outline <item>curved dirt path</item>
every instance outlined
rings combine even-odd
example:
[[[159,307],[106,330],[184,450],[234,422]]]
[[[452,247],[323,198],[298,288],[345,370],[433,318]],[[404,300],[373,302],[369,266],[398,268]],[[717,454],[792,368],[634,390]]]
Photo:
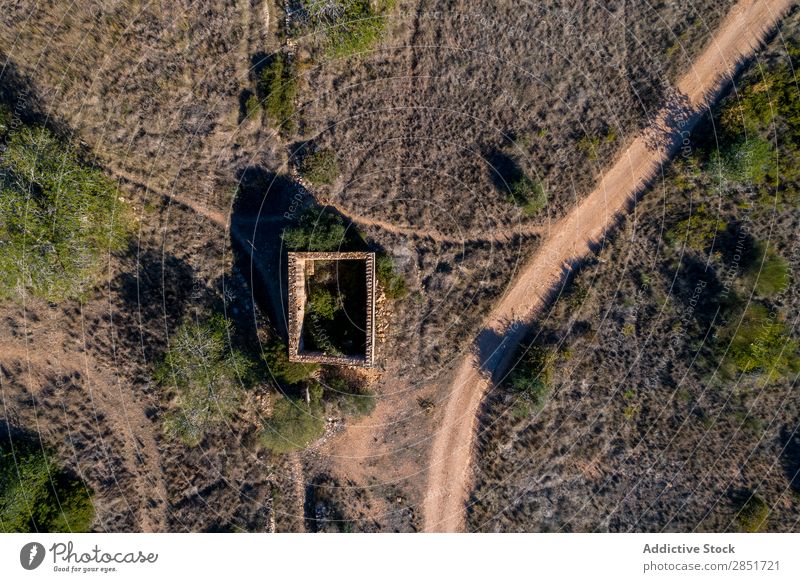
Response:
[[[494,243],[508,243],[516,236],[533,236],[542,234],[546,228],[540,225],[521,225],[517,228],[510,227],[496,228],[477,236],[466,234],[462,236],[446,234],[428,229],[399,225],[375,218],[353,214],[346,208],[330,201],[319,201],[324,205],[332,207],[354,223],[363,226],[371,226],[395,234],[432,240],[436,242],[460,245],[467,244]]]
[[[470,234],[458,235],[451,235],[424,228],[400,225],[373,217],[355,214],[349,209],[318,194],[312,185],[300,175],[296,168],[292,168],[289,173],[296,183],[303,189],[305,193],[320,204],[332,208],[354,223],[362,226],[375,227],[394,234],[431,240],[437,242],[461,245],[471,243],[508,243],[516,236],[533,236],[541,234],[547,228],[540,225],[521,224],[516,228],[512,227],[494,228],[489,232],[483,231],[478,237]]]
[[[423,503],[425,531],[464,531],[465,511],[471,480],[471,466],[479,405],[489,386],[501,378],[532,320],[575,262],[589,253],[591,243],[600,239],[631,200],[643,191],[649,182],[655,178],[710,102],[716,98],[742,62],[754,53],[766,36],[795,2],[788,0],[742,0],[733,8],[688,73],[681,78],[672,97],[650,127],[633,141],[617,162],[605,173],[596,189],[554,226],[536,253],[489,315],[484,328],[475,341],[474,354],[464,358],[454,374],[440,427],[434,438],[430,461],[427,491]]]

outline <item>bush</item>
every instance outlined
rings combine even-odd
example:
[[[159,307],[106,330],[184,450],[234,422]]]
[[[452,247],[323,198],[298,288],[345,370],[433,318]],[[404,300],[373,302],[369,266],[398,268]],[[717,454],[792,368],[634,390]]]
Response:
[[[405,297],[408,293],[408,289],[405,280],[402,275],[396,272],[394,262],[391,256],[384,254],[378,254],[376,258],[376,274],[378,281],[388,299],[395,300]]]
[[[302,399],[291,398],[286,396],[279,398],[275,404],[271,417],[265,421],[261,434],[261,441],[264,447],[276,453],[286,453],[304,449],[324,434],[325,427],[324,412],[318,394],[314,394],[309,405]]]
[[[328,149],[324,149],[307,155],[303,158],[299,169],[302,176],[314,184],[330,185],[340,176],[340,167],[335,151]]]
[[[736,515],[735,519],[741,531],[749,533],[755,533],[761,531],[766,524],[769,515],[770,509],[767,503],[760,496],[753,494],[744,503]]]
[[[772,249],[763,244],[758,244],[756,250],[757,254],[756,258],[750,265],[745,274],[745,278],[748,288],[754,290],[759,296],[767,298],[787,289],[789,284],[789,265],[783,258]]]
[[[292,65],[288,55],[278,54],[261,70],[257,87],[257,93],[262,102],[265,112],[279,127],[283,132],[292,133],[295,129],[295,107],[294,102],[297,92],[297,84]]]
[[[532,345],[524,354],[516,366],[510,373],[506,382],[513,392],[519,395],[526,410],[530,412],[541,409],[550,393],[550,388],[552,372],[552,355],[549,349],[538,345]]]
[[[684,244],[688,247],[698,252],[705,252],[717,237],[726,227],[725,221],[710,212],[706,205],[702,204],[696,208],[689,217],[679,222],[667,232],[666,238],[673,244]]]
[[[768,140],[752,136],[745,139],[738,139],[724,146],[721,151],[712,157],[712,171],[719,171],[725,179],[735,182],[742,182],[760,185],[773,182],[777,173],[776,158],[772,145]]]
[[[279,341],[275,340],[266,346],[262,357],[267,366],[269,371],[277,381],[289,385],[297,384],[309,378],[319,369],[319,365],[296,362],[291,362],[288,357],[288,353],[287,346]]]
[[[307,299],[306,312],[309,314],[314,314],[326,320],[331,321],[336,317],[337,311],[341,309],[343,301],[342,298],[334,298],[329,289],[315,285],[310,287]]]
[[[541,183],[526,176],[522,176],[509,185],[511,201],[519,207],[527,215],[532,215],[538,212],[547,205],[547,195]]]
[[[749,304],[739,317],[734,317],[722,331],[720,335],[722,342],[718,348],[724,352],[727,347],[727,358],[741,373],[761,372],[765,373],[767,382],[773,378],[800,372],[800,356],[798,356],[798,342],[789,336],[788,330],[784,322],[771,315],[764,305],[755,302]]]
[[[393,2],[385,0],[377,2],[374,7],[370,0],[303,0],[303,5],[312,25],[324,34],[327,55],[336,58],[346,57],[368,50],[379,40],[386,26],[386,12],[391,9]]]
[[[156,371],[156,379],[163,387],[171,389],[174,409],[165,416],[164,431],[171,438],[176,438],[190,446],[198,445],[210,429],[231,419],[239,408],[243,398],[243,388],[252,383],[253,362],[240,352],[229,348],[228,343],[229,328],[222,316],[213,316],[208,321],[200,323],[190,322],[184,323],[173,336],[170,347],[162,363]]]
[[[75,152],[46,129],[39,127],[23,127],[9,135],[7,148],[0,159],[0,283],[0,299],[29,293],[52,302],[83,298],[94,284],[109,252],[123,249],[130,228],[115,185],[98,170],[82,163]]]
[[[94,518],[94,510],[90,492],[81,480],[59,467],[56,462],[43,451],[37,442],[14,438],[10,440],[4,439],[0,445],[0,532],[83,532],[88,531]]]
[[[346,232],[347,230],[340,216],[333,212],[311,207],[303,212],[298,219],[296,226],[286,229],[282,234],[282,239],[288,250],[299,251],[334,251],[347,246]]]
[[[360,417],[368,415],[374,410],[376,403],[374,394],[368,388],[362,378],[355,374],[334,368],[327,368],[321,381],[325,389],[324,394],[325,401],[329,403],[341,417]]]
[[[256,94],[251,94],[247,99],[245,105],[247,118],[253,118],[260,108],[260,100]]]

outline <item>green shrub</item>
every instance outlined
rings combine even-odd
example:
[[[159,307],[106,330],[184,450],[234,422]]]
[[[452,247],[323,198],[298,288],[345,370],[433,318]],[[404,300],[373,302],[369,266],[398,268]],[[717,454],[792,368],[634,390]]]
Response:
[[[577,147],[587,158],[591,162],[597,161],[599,154],[598,152],[601,144],[600,136],[592,136],[584,135],[577,143]]]
[[[294,102],[297,92],[297,83],[291,61],[287,55],[281,53],[276,55],[261,71],[257,88],[257,95],[261,100],[266,114],[286,133],[292,133],[295,129],[295,107]]]
[[[723,146],[720,152],[712,156],[712,171],[719,171],[726,180],[761,185],[774,180],[777,173],[777,160],[772,145],[769,141],[752,135],[746,139],[739,139]]]
[[[248,98],[245,105],[246,109],[246,113],[248,118],[253,118],[259,110],[261,105],[258,96],[255,94],[251,94]]]
[[[253,362],[240,352],[228,347],[229,326],[221,316],[216,315],[204,322],[185,322],[175,333],[162,363],[156,371],[156,381],[172,392],[173,409],[165,415],[164,430],[168,437],[178,439],[190,446],[198,445],[210,429],[231,419],[241,405],[244,387],[252,383]]]
[[[789,336],[789,331],[783,321],[771,316],[766,307],[760,303],[753,302],[749,304],[739,317],[734,317],[721,332],[719,349],[723,351],[727,348],[727,359],[742,373],[763,372],[767,381],[771,379],[800,371],[800,357],[798,353],[798,342]]]
[[[20,296],[28,292],[52,302],[82,298],[95,283],[109,252],[123,249],[130,228],[116,186],[98,170],[81,163],[76,153],[48,130],[40,127],[23,127],[9,135],[7,148],[0,158],[0,287],[0,298]]]
[[[296,362],[291,362],[288,357],[288,350],[286,345],[279,341],[275,340],[267,345],[262,356],[264,361],[273,377],[279,382],[289,385],[297,384],[309,378],[319,369],[319,365]]]
[[[783,258],[772,249],[758,243],[756,258],[746,271],[745,278],[748,288],[754,290],[759,296],[767,298],[783,291],[789,287],[789,265]]]
[[[34,442],[20,439],[9,440],[4,438],[0,444],[0,532],[83,532],[88,531],[94,518],[94,509],[91,499],[91,493],[82,481],[65,471]]]
[[[525,215],[532,215],[538,212],[547,205],[547,195],[541,183],[524,175],[509,185],[509,189],[511,202],[519,206]]]
[[[707,206],[703,204],[694,210],[689,217],[681,221],[666,233],[667,240],[674,244],[684,244],[695,251],[704,252],[708,249],[719,233],[727,227],[724,220],[709,211]]]
[[[299,217],[295,226],[286,229],[282,234],[282,239],[288,250],[299,251],[333,251],[338,250],[347,244],[346,235],[346,228],[340,216],[333,212],[315,208],[308,208]]]
[[[335,151],[328,149],[324,149],[307,155],[303,158],[299,169],[302,176],[314,184],[330,185],[340,176],[340,167]]]
[[[522,402],[517,404],[523,406],[524,410],[519,413],[524,416],[524,411],[538,410],[542,408],[549,395],[552,373],[552,354],[550,350],[542,346],[532,345],[524,354],[515,367],[510,373],[506,382],[513,392],[519,395]]]
[[[324,435],[325,427],[324,411],[318,395],[314,394],[309,405],[303,399],[297,399],[284,396],[278,399],[273,409],[271,417],[265,421],[261,434],[261,441],[264,447],[276,453],[286,453],[304,449]]]
[[[378,281],[388,299],[395,300],[405,297],[408,293],[408,289],[405,280],[402,275],[396,272],[394,262],[391,256],[384,254],[378,254],[376,258],[376,274]]]
[[[307,313],[316,315],[326,320],[332,321],[335,317],[338,310],[341,309],[342,299],[338,298],[335,299],[329,289],[315,285],[310,287],[306,307]]]
[[[765,526],[770,512],[770,508],[763,498],[753,493],[744,503],[736,515],[735,519],[741,531],[749,533],[755,533],[761,531]]]
[[[384,0],[373,3],[369,0],[302,0],[312,26],[324,35],[327,55],[334,58],[347,57],[370,49],[381,37],[386,25],[386,14],[392,7],[394,1]]]
[[[324,394],[325,401],[335,408],[339,415],[347,417],[362,417],[368,415],[374,410],[376,403],[374,394],[368,388],[362,378],[354,374],[349,374],[334,368],[327,368],[322,380],[325,389]]]

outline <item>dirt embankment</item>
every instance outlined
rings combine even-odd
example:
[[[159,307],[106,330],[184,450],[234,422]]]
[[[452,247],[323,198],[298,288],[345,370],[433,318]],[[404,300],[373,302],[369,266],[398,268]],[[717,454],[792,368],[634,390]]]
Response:
[[[544,239],[538,251],[492,311],[475,342],[475,354],[464,359],[457,367],[450,386],[449,397],[434,441],[430,459],[428,485],[423,508],[426,531],[459,531],[464,529],[464,510],[469,488],[478,407],[487,389],[500,380],[532,320],[575,263],[590,252],[593,244],[602,238],[617,216],[660,172],[686,134],[746,59],[757,49],[783,16],[795,3],[788,0],[743,0],[732,9],[710,42],[678,83],[673,93],[652,124],[634,140],[612,167],[603,175],[598,186],[578,205],[556,224]]]

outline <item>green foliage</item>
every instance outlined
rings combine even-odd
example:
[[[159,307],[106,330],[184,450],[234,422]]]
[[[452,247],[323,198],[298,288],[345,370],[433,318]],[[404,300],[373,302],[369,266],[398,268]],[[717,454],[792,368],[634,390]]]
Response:
[[[267,115],[286,133],[292,133],[295,129],[295,107],[294,102],[297,92],[297,83],[291,61],[287,55],[279,53],[261,70],[257,87],[257,94],[261,101]]]
[[[549,396],[552,374],[552,363],[553,357],[550,350],[542,346],[532,345],[524,354],[509,375],[507,382],[512,391],[520,396],[524,410],[520,411],[519,415],[524,416],[524,413],[541,409]]]
[[[583,136],[577,143],[578,149],[586,156],[588,160],[593,162],[598,159],[598,152],[601,142],[600,138],[597,136]]]
[[[107,254],[124,248],[129,228],[125,209],[115,185],[98,170],[82,163],[75,152],[43,127],[23,127],[9,134],[6,149],[0,158],[0,287],[0,299],[22,295],[27,292],[52,302],[83,297],[95,283]]]
[[[396,272],[394,262],[391,256],[384,254],[378,254],[376,257],[376,273],[378,281],[384,291],[386,297],[392,300],[397,300],[405,297],[408,293],[407,285],[403,276]]]
[[[310,286],[306,307],[307,313],[316,315],[326,320],[331,321],[335,318],[337,311],[342,308],[343,301],[341,297],[334,298],[333,294],[326,288],[318,286]]]
[[[346,228],[340,216],[333,212],[311,207],[305,210],[299,217],[295,226],[286,229],[282,234],[282,239],[288,250],[297,251],[333,251],[338,250],[347,245],[346,234]]]
[[[741,531],[748,533],[756,533],[762,530],[765,526],[771,510],[765,500],[756,494],[752,494],[744,503],[736,515],[735,520]]]
[[[792,39],[787,42],[786,48],[791,64],[784,61],[765,70],[760,68],[758,82],[748,84],[722,113],[721,120],[723,128],[729,135],[738,135],[745,132],[751,134],[769,129],[774,123],[786,127],[790,138],[797,143],[800,136],[800,103],[797,97],[797,86],[794,72],[800,64],[800,45],[796,39]]]
[[[190,446],[198,445],[210,429],[231,419],[239,408],[243,398],[243,388],[252,383],[253,362],[240,352],[229,348],[228,344],[229,326],[221,316],[216,315],[204,322],[187,322],[180,326],[171,339],[171,344],[162,363],[156,371],[156,379],[163,387],[171,389],[173,396],[173,410],[166,415],[164,423],[165,433],[171,438],[176,438]]]
[[[252,94],[247,100],[245,105],[246,109],[247,117],[250,118],[254,117],[260,108],[260,100],[256,94]]]
[[[755,290],[756,294],[765,298],[770,297],[787,289],[789,284],[789,265],[783,258],[772,249],[759,242],[756,249],[757,257],[750,265],[745,274],[747,288]]]
[[[369,0],[302,0],[312,26],[324,34],[327,55],[334,58],[343,58],[368,50],[381,38],[386,26],[386,14],[392,7],[394,1],[384,0],[374,3]]]
[[[318,393],[313,393],[310,404],[302,400],[285,396],[278,399],[275,404],[270,418],[265,421],[261,434],[261,441],[264,447],[276,453],[285,453],[304,449],[324,434],[325,426],[324,412]]]
[[[511,201],[522,209],[523,213],[527,215],[531,215],[535,214],[545,207],[548,201],[546,192],[540,182],[523,175],[509,185],[509,189]]]
[[[362,379],[353,374],[348,375],[333,368],[328,368],[324,374],[323,383],[325,387],[324,396],[325,400],[335,408],[339,415],[347,417],[362,417],[371,413],[375,407],[375,396],[366,386]]]
[[[738,140],[725,144],[719,153],[712,156],[712,168],[716,168],[725,179],[735,182],[748,183],[759,185],[774,183],[777,173],[777,159],[771,143],[764,139],[757,137],[750,137],[746,139]]]
[[[722,153],[718,157],[725,177],[735,181],[748,181],[757,186],[777,187],[790,200],[797,197],[797,181],[800,177],[800,101],[797,97],[797,86],[794,72],[800,64],[800,46],[797,40],[791,38],[785,47],[791,62],[781,61],[759,69],[757,78],[746,84],[738,94],[730,99],[721,114],[720,120],[723,131]],[[774,143],[779,145],[779,151],[775,152]],[[778,164],[780,164],[780,181],[778,177]]]
[[[738,316],[734,317],[720,333],[721,342],[718,348],[723,351],[727,348],[728,362],[732,363],[738,371],[745,373],[763,372],[765,381],[800,371],[800,355],[798,355],[798,342],[791,337],[785,323],[769,312],[765,306],[760,303],[752,302]]]
[[[86,532],[90,527],[95,515],[90,492],[81,480],[60,468],[35,442],[19,439],[3,440],[0,449],[0,532]]]
[[[268,344],[264,350],[262,357],[270,372],[277,381],[290,385],[297,384],[309,378],[319,369],[319,365],[289,361],[287,346],[281,342],[276,340]]]
[[[340,166],[335,152],[330,149],[323,149],[316,152],[308,154],[303,158],[299,169],[302,176],[314,184],[321,185],[319,184],[329,185],[333,183],[340,174]]]
[[[726,222],[718,216],[710,212],[706,205],[702,204],[694,210],[689,217],[681,221],[667,233],[667,239],[674,244],[685,244],[690,248],[699,252],[703,252],[707,250],[720,232],[726,228]]]

